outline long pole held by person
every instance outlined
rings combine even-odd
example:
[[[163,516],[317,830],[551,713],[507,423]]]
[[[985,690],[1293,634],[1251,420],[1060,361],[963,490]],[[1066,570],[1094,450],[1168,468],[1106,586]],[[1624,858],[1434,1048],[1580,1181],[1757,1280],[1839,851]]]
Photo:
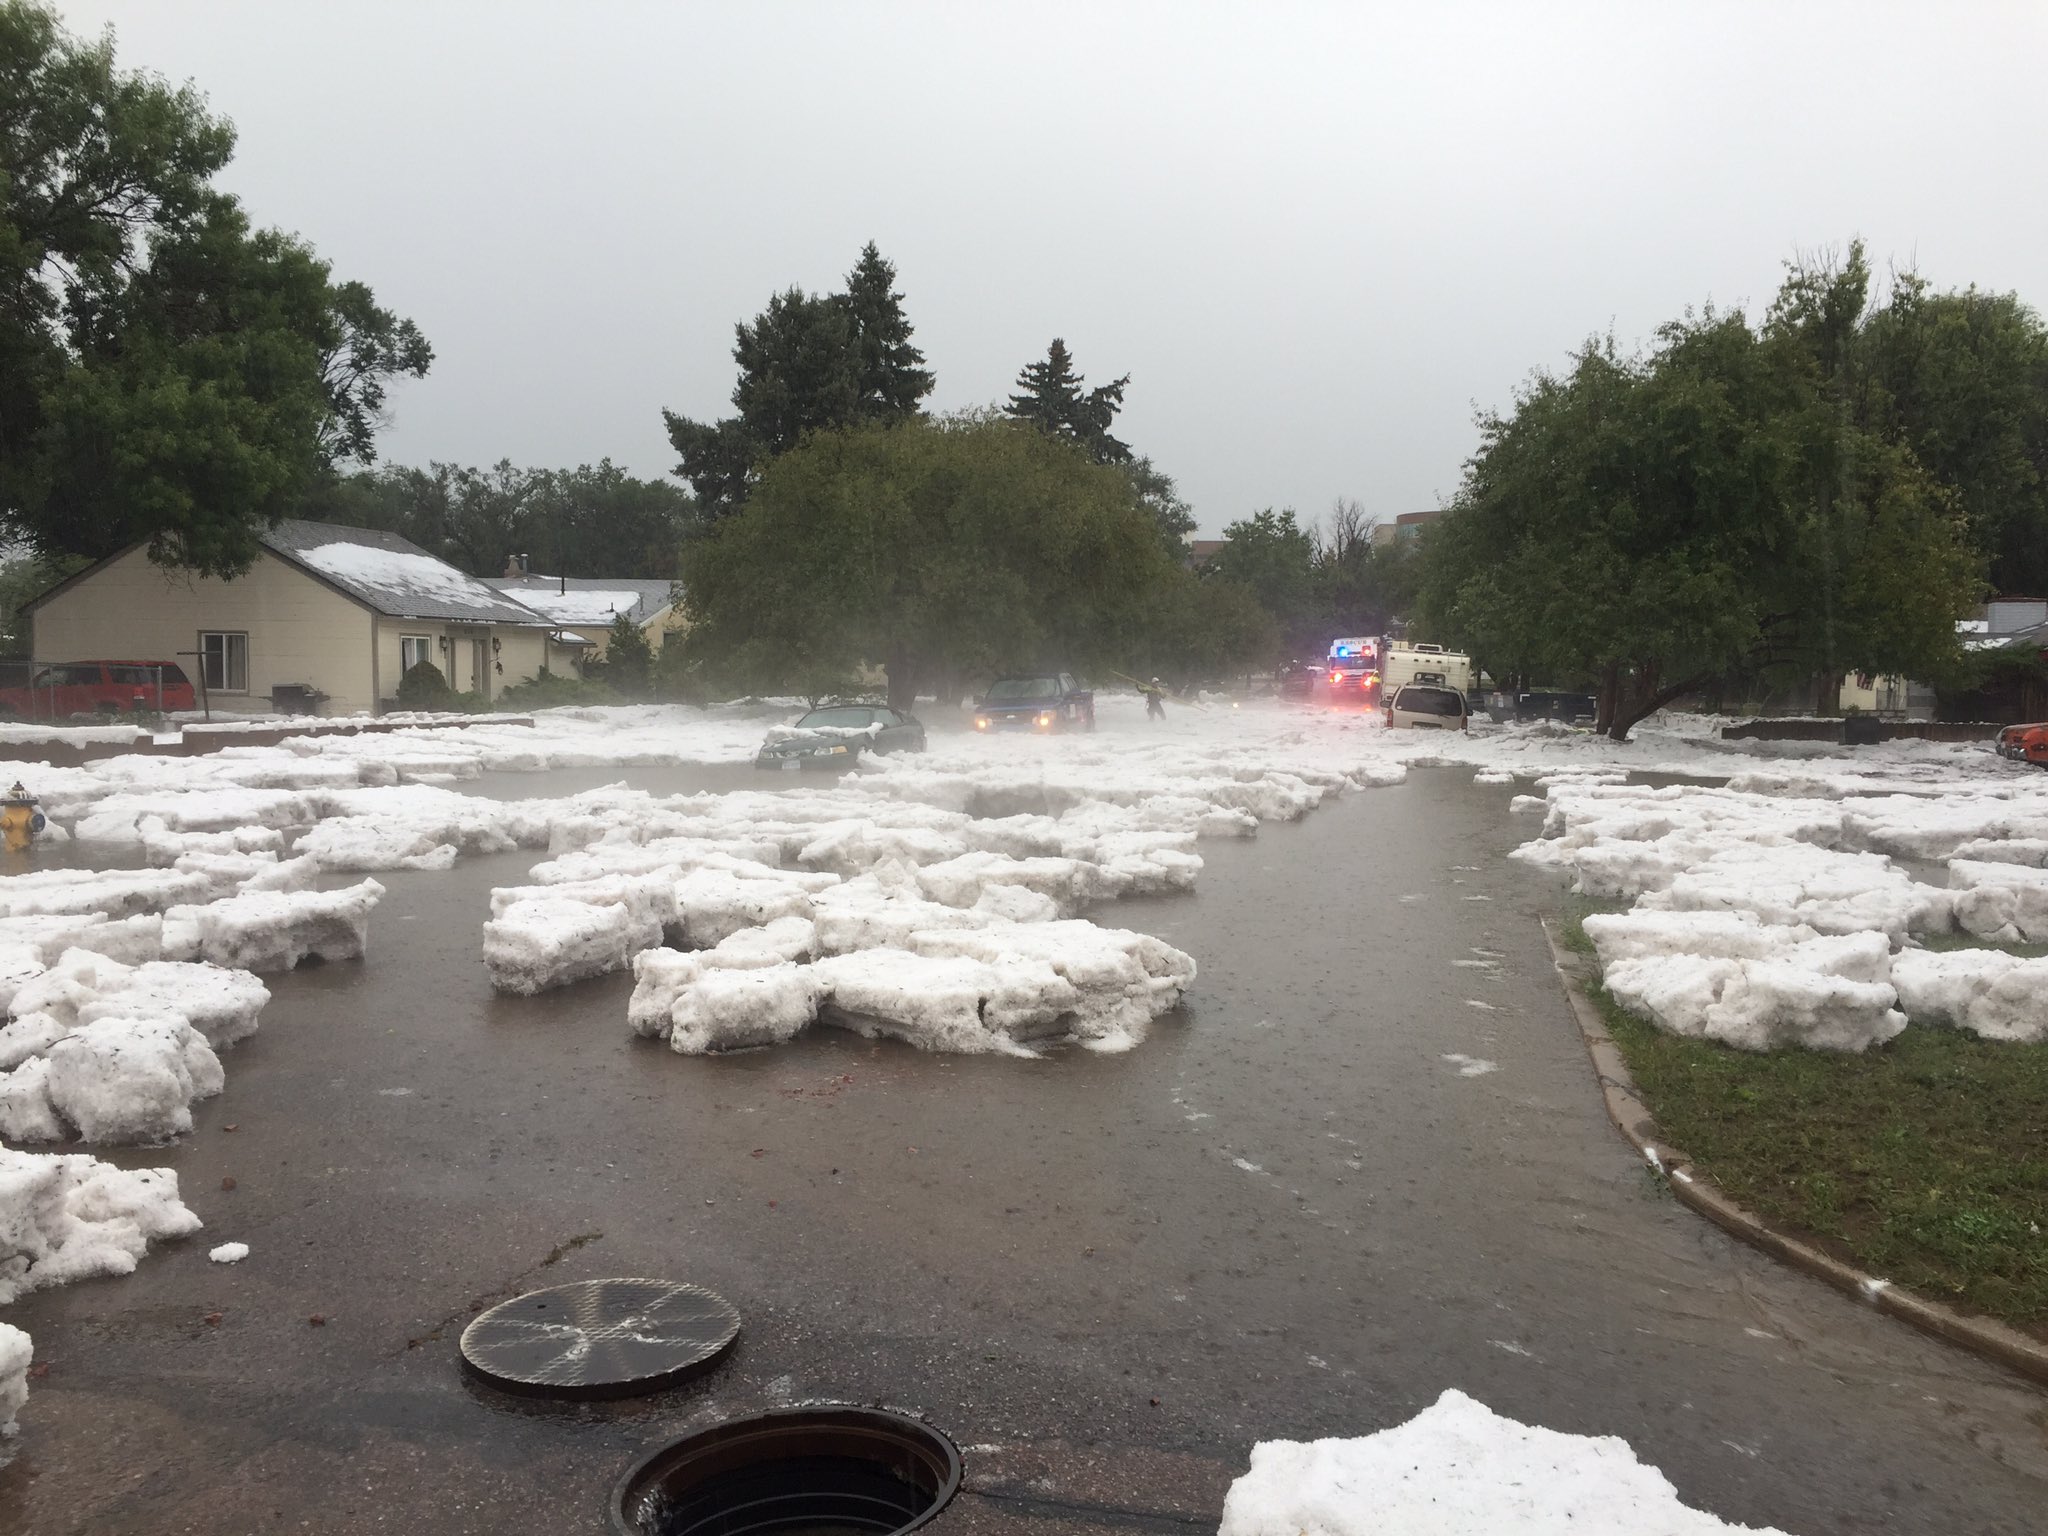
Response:
[[[1147,719],[1165,719],[1163,705],[1166,689],[1158,677],[1153,677],[1149,683],[1143,682],[1128,674],[1112,671],[1111,675],[1129,682],[1147,699]]]

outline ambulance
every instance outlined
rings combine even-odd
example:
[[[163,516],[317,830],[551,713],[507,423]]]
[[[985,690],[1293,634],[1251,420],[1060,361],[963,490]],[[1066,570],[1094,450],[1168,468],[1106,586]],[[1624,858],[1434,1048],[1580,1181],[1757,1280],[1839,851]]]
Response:
[[[1348,637],[1334,640],[1330,646],[1326,663],[1326,677],[1333,694],[1373,695],[1378,692],[1380,685],[1381,641],[1376,637]]]

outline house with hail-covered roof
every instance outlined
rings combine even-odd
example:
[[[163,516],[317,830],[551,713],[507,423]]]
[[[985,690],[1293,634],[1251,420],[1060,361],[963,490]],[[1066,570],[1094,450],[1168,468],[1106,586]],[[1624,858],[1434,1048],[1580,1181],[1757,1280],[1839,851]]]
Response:
[[[250,570],[231,581],[154,565],[140,543],[69,577],[30,602],[34,662],[41,664],[111,657],[178,662],[218,709],[256,711],[277,708],[345,714],[392,709],[403,672],[424,661],[436,667],[456,692],[488,697],[535,676],[550,661],[550,638],[559,622],[389,532],[288,519],[262,535],[260,552]]]
[[[487,584],[550,619],[556,626],[550,637],[550,668],[558,673],[567,670],[560,664],[564,659],[579,673],[584,663],[604,660],[613,624],[622,614],[642,631],[657,656],[667,638],[685,627],[669,580],[627,578],[576,578],[528,572],[523,557],[514,555],[502,577],[487,578]]]

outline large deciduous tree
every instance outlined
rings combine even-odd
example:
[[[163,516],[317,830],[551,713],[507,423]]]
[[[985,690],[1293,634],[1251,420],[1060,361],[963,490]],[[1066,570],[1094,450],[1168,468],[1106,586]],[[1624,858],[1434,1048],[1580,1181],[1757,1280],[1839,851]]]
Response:
[[[887,423],[914,416],[933,385],[895,285],[896,271],[870,241],[848,277],[845,292],[812,296],[795,287],[774,296],[752,323],[739,323],[733,354],[740,374],[731,398],[737,414],[708,424],[664,410],[669,437],[680,458],[676,473],[691,484],[707,517],[717,519],[740,510],[763,463],[793,448],[808,432],[872,422]]]
[[[1156,467],[1148,456],[1138,456],[1123,466],[1141,501],[1152,518],[1160,537],[1173,558],[1180,559],[1198,523],[1192,509],[1179,492],[1174,480]]]
[[[298,240],[253,227],[236,200],[213,184],[232,154],[234,134],[194,90],[116,67],[111,34],[87,43],[67,34],[47,7],[22,0],[0,2],[0,451],[0,524],[43,555],[103,555],[141,540],[157,562],[228,577],[248,568],[262,532],[339,460],[369,461],[389,380],[426,372],[432,353],[416,328],[377,305],[368,287],[333,281],[329,268]]]
[[[1452,511],[1426,530],[1422,609],[1431,633],[1472,648],[1491,672],[1597,683],[1602,727],[1621,740],[1645,715],[1683,695],[1761,676],[1838,678],[1844,670],[1901,671],[1942,666],[1957,647],[1953,625],[1982,588],[1959,500],[1860,407],[1858,338],[1869,277],[1855,251],[1848,263],[1795,268],[1760,329],[1738,313],[1692,315],[1663,327],[1649,352],[1625,358],[1608,341],[1588,344],[1563,375],[1538,374],[1509,412],[1481,418],[1481,442]]]
[[[1384,634],[1393,620],[1407,615],[1412,609],[1419,566],[1412,538],[1375,541],[1374,522],[1356,499],[1339,498],[1318,531],[1313,577],[1317,611],[1328,637]]]
[[[1993,590],[2018,594],[2048,593],[2048,327],[2016,295],[1967,290],[1939,294],[1915,273],[1895,274],[1888,299],[1869,316],[1859,335],[1866,406],[1937,480],[1955,491],[1970,521],[1973,540],[1987,557]]]
[[[1200,567],[1202,580],[1231,584],[1246,590],[1272,620],[1276,639],[1293,649],[1304,645],[1320,627],[1314,569],[1316,548],[1313,536],[1299,525],[1294,509],[1265,509],[1226,526],[1221,544]]]
[[[680,574],[690,605],[689,655],[737,687],[768,687],[851,674],[863,661],[885,667],[890,703],[907,708],[920,688],[969,671],[1082,662],[1126,653],[1142,639],[1148,595],[1172,570],[1147,512],[1124,473],[1094,464],[1075,447],[1000,418],[976,415],[935,422],[919,419],[818,432],[764,466],[744,510],[683,547]]]
[[[1131,652],[1133,667],[1142,673],[1159,676],[1181,690],[1198,683],[1225,680],[1268,663],[1281,642],[1279,628],[1249,587],[1231,579],[1203,579],[1177,565],[1148,595],[1142,641]]]

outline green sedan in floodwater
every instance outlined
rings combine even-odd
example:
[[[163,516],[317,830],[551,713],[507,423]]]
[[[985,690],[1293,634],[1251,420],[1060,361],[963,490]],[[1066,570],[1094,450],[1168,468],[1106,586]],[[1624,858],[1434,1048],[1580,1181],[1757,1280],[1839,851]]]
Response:
[[[834,705],[811,710],[789,726],[772,728],[754,760],[756,767],[785,771],[842,769],[853,765],[863,753],[926,750],[925,728],[915,717],[882,705]]]

